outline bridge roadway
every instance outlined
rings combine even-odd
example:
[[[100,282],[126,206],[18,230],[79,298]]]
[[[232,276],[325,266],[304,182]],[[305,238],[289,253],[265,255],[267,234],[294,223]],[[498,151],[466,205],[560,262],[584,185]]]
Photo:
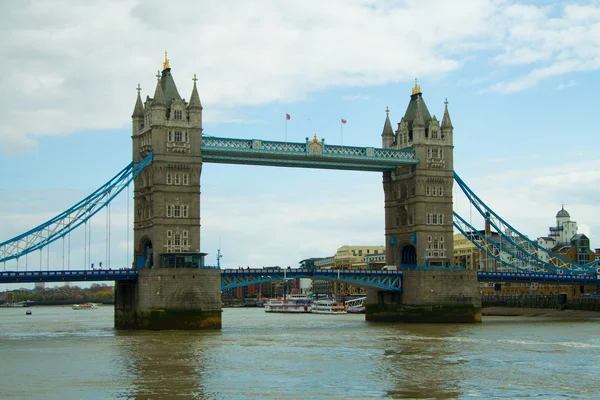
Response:
[[[225,269],[221,271],[222,280],[221,289],[225,290],[237,287],[279,280],[285,280],[297,278],[308,278],[321,280],[340,281],[351,284],[376,288],[381,290],[402,291],[402,271],[358,270],[306,269],[285,269],[265,268],[263,269]],[[138,280],[138,270],[134,269],[118,270],[66,270],[34,271],[6,271],[0,272],[0,283],[70,282],[117,281]],[[478,281],[495,282],[530,282],[564,284],[600,284],[600,275],[594,274],[565,274],[529,273],[487,272],[479,271],[478,276]]]

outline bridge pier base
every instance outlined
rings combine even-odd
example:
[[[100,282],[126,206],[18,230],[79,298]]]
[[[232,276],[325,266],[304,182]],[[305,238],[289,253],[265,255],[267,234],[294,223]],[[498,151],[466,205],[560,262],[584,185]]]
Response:
[[[115,328],[120,329],[182,330],[221,329],[222,304],[221,299],[221,281],[220,270],[204,268],[160,268],[156,269],[139,269],[138,281],[126,281],[116,282],[115,293]]]
[[[366,304],[366,321],[374,321],[422,323],[481,323],[481,303],[477,272],[473,270],[442,270],[440,271],[404,271],[402,292],[400,293],[372,290],[368,292]]]

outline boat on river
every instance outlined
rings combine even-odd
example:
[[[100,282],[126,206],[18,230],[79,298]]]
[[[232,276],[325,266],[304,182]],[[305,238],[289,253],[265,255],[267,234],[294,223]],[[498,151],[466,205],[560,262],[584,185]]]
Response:
[[[312,304],[312,300],[305,295],[301,294],[290,294],[292,295],[287,295],[283,298],[273,299],[268,299],[264,306],[265,312],[292,313],[307,313],[311,312]]]
[[[72,306],[72,309],[75,310],[89,310],[96,309],[98,308],[97,304],[93,303],[84,303],[80,304],[76,304]]]
[[[347,312],[344,304],[338,301],[331,299],[326,299],[322,300],[315,300],[312,305],[311,313],[320,314],[346,314]]]

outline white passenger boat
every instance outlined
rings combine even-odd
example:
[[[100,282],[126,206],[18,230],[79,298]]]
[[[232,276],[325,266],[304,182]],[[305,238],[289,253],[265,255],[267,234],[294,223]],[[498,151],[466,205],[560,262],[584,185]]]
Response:
[[[300,294],[291,294],[282,299],[269,299],[265,304],[264,308],[265,312],[292,313],[307,313],[311,312],[312,300],[304,295]]]
[[[322,314],[346,314],[347,312],[344,305],[340,302],[330,299],[324,300],[315,300],[312,305],[311,313]]]
[[[72,306],[72,309],[75,310],[85,310],[96,309],[98,308],[97,304],[93,303],[85,303],[81,304],[76,304]]]

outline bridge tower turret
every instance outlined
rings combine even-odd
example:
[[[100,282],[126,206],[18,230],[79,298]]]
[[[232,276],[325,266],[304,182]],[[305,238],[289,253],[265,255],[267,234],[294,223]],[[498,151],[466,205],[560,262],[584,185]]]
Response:
[[[403,292],[401,298],[381,292],[376,296],[371,293],[367,305],[367,320],[386,320],[450,322],[477,322],[481,317],[479,292],[476,271],[454,271],[453,248],[453,204],[452,191],[454,179],[453,166],[453,130],[446,101],[444,115],[441,125],[435,116],[431,116],[422,96],[421,88],[415,79],[408,107],[395,133],[390,134],[387,115],[382,136],[383,147],[391,149],[413,149],[419,162],[415,165],[404,165],[383,174],[385,214],[386,263],[403,269]]]
[[[403,267],[425,266],[448,267],[453,265],[452,187],[453,183],[453,157],[452,128],[439,123],[435,116],[431,116],[423,99],[420,87],[415,81],[409,104],[395,134],[396,141],[390,144],[384,141],[384,147],[397,149],[410,148],[414,150],[419,161],[417,165],[400,166],[394,172],[384,173],[384,183],[386,218],[386,260],[388,264]],[[447,104],[443,121],[449,121]]]
[[[120,284],[117,288],[115,311],[115,326],[127,328],[178,329],[221,328],[220,270],[204,268],[204,253],[200,253],[200,179],[202,167],[202,109],[194,75],[192,92],[189,104],[180,95],[172,75],[166,52],[162,70],[159,74],[153,98],[147,97],[143,106],[138,87],[138,96],[132,117],[133,160],[136,164],[152,152],[154,160],[134,179],[134,257],[133,268],[140,269],[138,282]]]

